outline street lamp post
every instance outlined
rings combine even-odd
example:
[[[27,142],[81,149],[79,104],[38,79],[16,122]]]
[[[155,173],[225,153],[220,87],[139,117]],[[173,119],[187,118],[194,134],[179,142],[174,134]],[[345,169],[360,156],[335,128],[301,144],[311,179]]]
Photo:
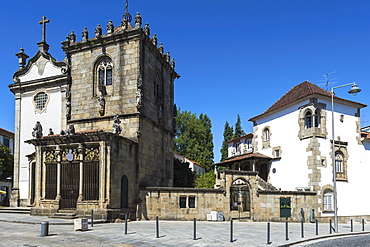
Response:
[[[335,144],[334,123],[334,89],[338,88],[352,85],[351,90],[348,91],[349,94],[355,95],[362,90],[357,86],[358,85],[354,82],[352,83],[345,84],[340,86],[332,87],[331,92],[332,115],[332,155],[333,175],[333,185],[334,193],[333,197],[334,201],[334,231],[338,233],[338,225],[337,204],[337,197],[336,178],[336,174],[335,153]]]

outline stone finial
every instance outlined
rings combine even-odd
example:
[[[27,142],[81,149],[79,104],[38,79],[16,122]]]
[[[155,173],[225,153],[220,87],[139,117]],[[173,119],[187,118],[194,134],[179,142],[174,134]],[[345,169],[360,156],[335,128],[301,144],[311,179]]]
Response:
[[[150,24],[146,23],[144,28],[144,32],[149,38],[150,34],[150,30],[149,25]]]
[[[20,49],[20,52],[19,52],[15,54],[18,58],[19,67],[20,69],[24,68],[24,67],[26,63],[26,59],[30,57],[24,53],[24,50],[22,46]]]
[[[167,52],[165,55],[166,60],[169,64],[170,62],[170,52]]]
[[[109,19],[107,26],[107,33],[109,34],[114,32],[114,25],[112,21],[110,20]]]
[[[100,25],[98,24],[95,29],[95,37],[98,37],[102,35],[102,29]]]
[[[119,116],[117,113],[114,117],[114,120],[112,133],[119,135],[122,131],[122,127],[120,125],[121,121],[119,120]]]
[[[174,70],[175,66],[175,60],[173,57],[170,63],[170,65]]]
[[[84,29],[82,33],[82,41],[87,41],[88,39],[88,31],[86,27],[84,27]]]
[[[162,43],[160,43],[158,48],[157,48],[161,55],[162,54],[164,53],[164,48]]]
[[[142,23],[142,17],[141,17],[139,12],[137,12],[135,18],[135,27],[137,28],[141,27]]]
[[[153,34],[153,36],[151,40],[154,46],[157,47],[157,41],[158,43],[157,38],[156,34]]]
[[[70,43],[71,44],[75,42],[76,42],[76,36],[74,32],[75,31],[71,31],[69,35],[68,34],[68,38]]]
[[[42,138],[43,135],[42,130],[43,132],[42,126],[39,121],[37,121],[35,127],[33,129],[32,136],[37,139],[38,139]]]

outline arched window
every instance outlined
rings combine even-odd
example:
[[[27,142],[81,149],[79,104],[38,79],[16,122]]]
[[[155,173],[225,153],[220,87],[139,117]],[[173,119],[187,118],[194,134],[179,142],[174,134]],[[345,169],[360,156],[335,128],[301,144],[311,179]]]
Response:
[[[98,90],[104,94],[105,94],[105,89],[107,86],[111,86],[113,83],[113,75],[112,68],[113,70],[113,65],[110,59],[106,58],[99,62],[99,63],[97,67],[97,78]]]
[[[320,125],[320,113],[318,109],[316,109],[314,117],[314,127],[319,127]]]
[[[335,171],[338,173],[343,173],[343,154],[341,152],[337,151],[336,153],[335,151]]]
[[[326,211],[332,211],[333,209],[333,192],[330,190],[325,190],[323,194],[323,210]]]
[[[307,111],[305,115],[305,127],[306,129],[311,128],[313,127],[312,118],[312,113],[311,111]]]
[[[269,141],[270,137],[270,133],[268,128],[265,128],[264,131],[264,141]]]

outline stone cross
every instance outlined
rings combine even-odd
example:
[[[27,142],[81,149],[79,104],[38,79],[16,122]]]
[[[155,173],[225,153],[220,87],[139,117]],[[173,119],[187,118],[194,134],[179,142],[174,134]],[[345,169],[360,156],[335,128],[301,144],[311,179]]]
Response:
[[[42,16],[42,20],[38,22],[38,23],[42,25],[42,42],[46,42],[46,23],[48,23],[51,21],[49,20],[44,16]]]

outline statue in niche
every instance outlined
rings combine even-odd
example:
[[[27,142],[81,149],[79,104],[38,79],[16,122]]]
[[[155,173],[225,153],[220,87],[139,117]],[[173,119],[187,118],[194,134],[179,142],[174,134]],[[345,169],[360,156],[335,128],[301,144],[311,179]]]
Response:
[[[139,110],[141,108],[142,100],[142,95],[141,90],[139,87],[138,90],[136,92],[136,105]]]
[[[37,121],[35,127],[33,129],[32,136],[37,139],[42,138],[43,135],[42,130],[43,132],[42,126],[39,121]]]
[[[102,29],[100,25],[98,24],[95,29],[95,37],[98,37],[102,35]]]
[[[75,133],[75,129],[73,124],[70,124],[68,129],[64,130],[61,130],[60,134],[61,136],[74,135]]]
[[[52,129],[53,128],[49,128],[49,134],[48,132],[49,137],[50,135],[54,135],[54,133]]]
[[[114,31],[114,26],[112,21],[110,20],[109,19],[107,26],[107,33],[113,33]]]
[[[153,34],[153,36],[151,40],[154,46],[156,47],[157,45],[157,38],[156,34]]]
[[[68,39],[70,42],[71,45],[73,43],[76,42],[76,34],[75,36],[74,31],[71,31],[69,35],[68,34]]]
[[[88,31],[86,27],[84,27],[84,29],[82,33],[82,41],[87,41],[88,39]]]
[[[119,120],[119,116],[117,113],[114,117],[113,129],[112,133],[119,135],[122,131],[122,127],[120,125],[121,121]]]
[[[103,116],[105,112],[105,97],[104,99],[103,95],[101,95],[98,97],[99,105],[99,112],[101,116]]]
[[[144,28],[144,32],[149,38],[150,34],[150,30],[149,25],[150,24],[146,23]]]
[[[136,28],[141,27],[142,23],[142,17],[141,17],[139,12],[137,12],[135,18],[135,26]]]

